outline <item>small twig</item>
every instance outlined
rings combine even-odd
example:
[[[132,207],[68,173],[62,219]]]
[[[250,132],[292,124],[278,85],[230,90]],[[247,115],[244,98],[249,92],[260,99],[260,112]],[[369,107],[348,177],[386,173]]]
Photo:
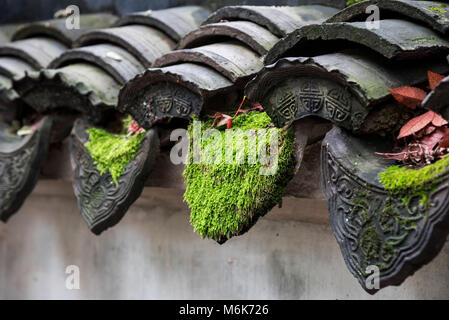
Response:
[[[234,118],[239,114],[244,103],[246,99],[246,96],[244,96],[242,101],[237,111],[234,115],[232,119],[236,119]]]

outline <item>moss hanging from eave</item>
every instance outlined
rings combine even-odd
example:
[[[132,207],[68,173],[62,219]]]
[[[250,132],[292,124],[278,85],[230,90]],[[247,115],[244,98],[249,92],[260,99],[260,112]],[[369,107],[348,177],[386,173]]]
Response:
[[[101,175],[109,172],[116,185],[118,185],[118,179],[124,172],[126,167],[137,154],[145,134],[144,132],[139,134],[130,136],[123,134],[113,134],[103,129],[91,128],[86,131],[89,135],[89,140],[85,145],[95,164]]]
[[[224,146],[221,150],[223,154],[221,163],[215,164],[192,163],[192,152],[189,155],[190,162],[185,166],[184,177],[187,187],[184,197],[191,210],[190,220],[195,230],[203,237],[210,238],[222,243],[233,236],[242,234],[254,224],[258,217],[262,216],[271,210],[275,205],[281,201],[285,186],[292,179],[296,161],[294,154],[294,133],[290,130],[284,131],[278,128],[272,128],[278,132],[279,148],[278,169],[274,175],[260,175],[260,170],[262,166],[259,162],[255,164],[248,163],[248,149],[246,144],[241,149],[245,156],[244,164],[231,164],[225,163]],[[253,134],[258,134],[259,130],[271,127],[271,120],[266,113],[250,112],[252,113],[239,115],[233,122],[233,129],[252,130]],[[208,148],[216,152],[222,146],[214,147],[215,139],[209,139],[201,142],[202,149]],[[210,128],[212,121],[202,122],[202,131]],[[220,130],[222,141],[225,142],[225,130]],[[192,137],[192,125],[188,129]]]

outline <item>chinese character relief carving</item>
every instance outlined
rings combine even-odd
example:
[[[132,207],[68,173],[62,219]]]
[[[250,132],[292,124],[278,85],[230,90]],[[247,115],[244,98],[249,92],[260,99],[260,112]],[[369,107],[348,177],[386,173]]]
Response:
[[[52,124],[52,119],[48,117],[44,117],[40,122],[36,130],[30,135],[23,137],[4,135],[0,135],[0,219],[5,222],[15,213],[19,210],[26,198],[31,192],[36,184],[40,174],[40,169],[46,157],[49,143]]]
[[[305,81],[300,91],[299,96],[300,102],[303,106],[305,110],[311,113],[315,113],[320,111],[323,106],[325,100],[324,95],[321,89],[317,83],[313,81]]]
[[[341,85],[330,80],[322,78],[302,77],[290,78],[280,83],[265,95],[262,101],[262,104],[269,115],[278,126],[282,126],[294,120],[303,118],[307,116],[317,116],[331,121],[343,127],[353,130],[357,129],[360,125],[362,119],[366,116],[366,112],[357,99],[354,98],[350,92]]]
[[[335,128],[327,134],[322,147],[322,181],[328,201],[331,226],[347,265],[352,274],[357,278],[364,289],[370,293],[375,293],[378,289],[366,288],[367,280],[370,275],[367,268],[374,265],[380,269],[380,288],[392,285],[399,285],[423,265],[432,260],[442,248],[449,232],[449,171],[444,172],[425,193],[389,194],[378,181],[378,174],[387,168],[387,161],[378,159],[373,153],[375,149],[380,150],[385,142],[381,140],[366,141],[355,137],[340,128]]]
[[[194,114],[199,114],[201,109],[202,101],[201,97],[184,87],[167,82],[160,82],[152,85],[137,96],[134,102],[130,103],[127,110],[136,120],[141,126],[148,128],[152,127],[159,120],[175,117],[188,119]]]
[[[98,235],[107,229],[117,224],[122,218],[130,206],[140,195],[154,163],[159,152],[159,140],[157,132],[153,130],[148,131],[142,142],[139,150],[135,158],[126,166],[125,171],[118,179],[117,185],[113,180],[109,172],[101,175],[89,153],[86,149],[84,145],[88,138],[86,131],[88,127],[84,121],[78,120],[75,124],[72,134],[71,141],[71,154],[72,164],[75,174],[73,185],[75,194],[78,200],[78,205],[81,215],[88,225],[92,232]]]

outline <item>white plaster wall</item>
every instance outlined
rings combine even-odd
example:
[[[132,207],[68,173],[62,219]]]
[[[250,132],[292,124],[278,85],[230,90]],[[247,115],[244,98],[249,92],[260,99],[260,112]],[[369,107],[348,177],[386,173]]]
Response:
[[[146,189],[144,195],[132,208],[119,225],[98,237],[90,233],[78,213],[69,182],[40,182],[36,190],[23,207],[6,225],[0,225],[0,299],[7,299],[187,299],[403,299],[449,299],[449,245],[445,246],[437,258],[410,278],[400,287],[388,288],[373,296],[366,294],[347,270],[329,225],[308,223],[286,220],[270,220],[275,216],[289,210],[303,214],[326,215],[325,208],[320,204],[307,206],[299,200],[289,200],[286,209],[277,210],[263,219],[246,235],[233,239],[221,246],[210,240],[203,240],[194,233],[188,221],[188,211],[182,200],[182,192],[166,189]],[[72,264],[80,266],[81,278],[81,290],[67,290],[65,286],[65,267]],[[314,207],[317,212],[300,212]]]

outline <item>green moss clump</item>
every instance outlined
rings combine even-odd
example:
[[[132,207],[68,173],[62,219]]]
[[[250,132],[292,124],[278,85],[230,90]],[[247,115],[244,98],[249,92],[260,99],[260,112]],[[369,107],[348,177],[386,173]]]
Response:
[[[89,140],[85,145],[101,175],[105,174],[106,172],[110,173],[115,184],[118,185],[118,179],[124,172],[127,165],[131,160],[135,158],[145,134],[144,132],[131,136],[124,134],[114,134],[102,129],[92,128],[87,130],[89,136]]]
[[[355,215],[359,212],[361,213],[363,218],[365,222],[369,220],[371,218],[369,212],[368,213],[369,204],[369,200],[371,196],[371,191],[367,190],[358,190],[356,193],[353,201],[354,205],[354,210],[351,212]]]
[[[443,179],[445,174],[449,168],[449,157],[445,157],[432,164],[431,164],[419,169],[413,169],[402,166],[393,166],[389,167],[383,172],[379,173],[379,180],[383,185],[386,191],[393,197],[399,198],[402,200],[403,206],[407,208],[412,200],[419,199],[419,205],[428,212],[430,205],[430,200],[429,196],[434,190],[436,185]],[[411,225],[410,228],[417,228],[417,225]]]
[[[385,171],[379,174],[380,179],[379,180],[383,185],[387,191],[393,194],[408,193],[412,193],[414,194],[431,190],[434,184],[438,181],[442,174],[448,170],[449,166],[449,157],[445,157],[432,164],[431,164],[419,169],[413,169],[397,166],[388,167]]]
[[[429,7],[429,11],[430,10],[442,13],[446,13],[446,10],[443,9],[438,7]]]
[[[379,259],[379,253],[382,247],[382,242],[376,229],[375,225],[371,225],[365,229],[361,237],[360,243],[360,247],[361,247],[365,255],[365,264],[367,265],[368,260],[371,263]]]
[[[295,145],[293,131],[276,128],[270,130],[277,130],[279,143],[277,169],[273,175],[260,175],[260,169],[265,166],[258,161],[248,161],[249,142],[248,134],[259,141],[260,134],[265,129],[272,127],[271,120],[266,113],[251,112],[247,114],[242,114],[234,119],[232,129],[239,129],[235,135],[235,148],[233,148],[233,159],[237,159],[237,153],[242,152],[244,157],[240,162],[229,163],[226,159],[225,137],[228,130],[220,129],[218,137],[211,139],[202,139],[201,144],[202,156],[218,155],[217,161],[205,163],[193,161],[193,152],[189,152],[189,157],[183,175],[187,186],[184,197],[191,210],[190,220],[195,230],[204,238],[210,238],[222,243],[233,236],[241,234],[248,230],[255,222],[257,218],[265,214],[281,201],[285,186],[291,180],[296,162],[294,155]],[[201,122],[202,133],[211,127],[212,121]],[[193,124],[188,129],[192,138]],[[190,151],[194,145],[191,139]]]
[[[385,200],[385,206],[379,216],[379,224],[382,226],[385,233],[393,233],[396,226],[400,226],[398,227],[405,230],[417,230],[418,226],[415,220],[415,217],[402,216],[399,211],[400,209],[408,206],[408,203],[403,203],[399,207],[394,205],[391,197],[387,197]]]
[[[438,42],[438,38],[434,36],[431,36],[427,38],[421,38],[411,39],[411,41],[419,43],[437,42]]]

